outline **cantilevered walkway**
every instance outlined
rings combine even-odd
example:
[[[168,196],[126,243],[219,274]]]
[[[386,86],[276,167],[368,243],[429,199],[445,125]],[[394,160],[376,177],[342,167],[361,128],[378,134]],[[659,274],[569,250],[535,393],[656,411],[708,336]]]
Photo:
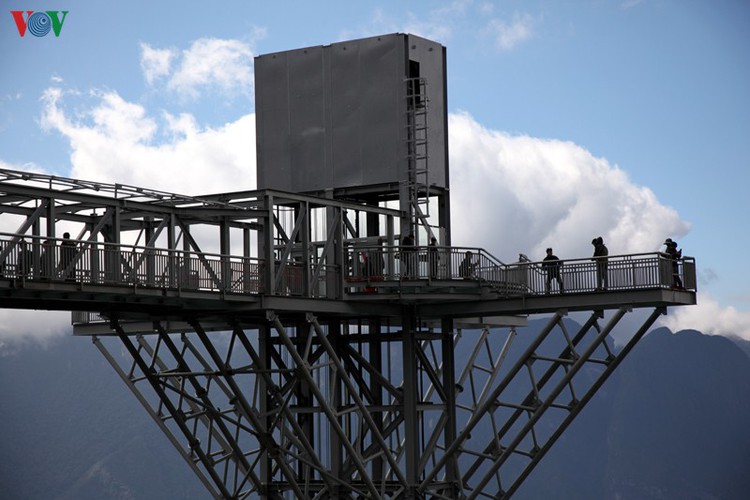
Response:
[[[563,291],[554,279],[547,283],[547,273],[541,262],[502,263],[480,248],[416,247],[404,253],[398,246],[362,245],[344,250],[346,265],[329,268],[317,274],[315,266],[292,260],[270,264],[261,258],[188,251],[7,233],[0,236],[0,300],[3,307],[11,308],[109,312],[135,318],[141,313],[157,319],[175,319],[190,314],[196,317],[224,314],[252,316],[270,308],[278,311],[307,310],[347,318],[379,316],[400,317],[402,304],[416,304],[423,319],[530,314],[565,309],[569,311],[616,308],[628,303],[634,307],[694,304],[695,298],[695,262],[689,256],[676,263],[663,254],[653,253],[609,256],[606,271],[606,288],[597,286],[598,264],[591,258],[563,260],[559,265]],[[376,271],[371,263],[377,254],[383,257],[381,269]],[[468,272],[463,262],[470,251],[471,267]],[[683,286],[674,286],[675,268]],[[86,321],[79,313],[77,320]]]
[[[417,305],[421,316],[428,318],[538,313],[559,310],[613,309],[623,304],[663,306],[695,303],[695,260],[687,257],[676,263],[659,253],[610,256],[605,270],[591,258],[565,259],[559,268],[565,291],[561,294],[555,279],[548,291],[545,271],[540,262],[503,263],[483,249],[448,247],[399,248],[395,231],[400,211],[266,190],[191,197],[126,185],[100,183],[0,169],[0,298],[4,307],[80,311],[107,311],[125,316],[142,313],[159,317],[232,313],[250,315],[267,310],[311,310],[344,317],[400,316],[402,304]],[[360,221],[365,217],[380,217],[385,233],[367,237]],[[684,289],[673,288],[673,273],[680,275]]]

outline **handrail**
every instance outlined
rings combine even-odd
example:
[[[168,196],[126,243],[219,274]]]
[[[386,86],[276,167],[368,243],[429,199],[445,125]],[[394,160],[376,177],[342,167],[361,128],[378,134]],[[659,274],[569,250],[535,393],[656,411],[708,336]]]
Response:
[[[667,254],[656,252],[607,256],[606,261],[586,258],[560,260],[555,268],[546,267],[543,261],[506,264],[481,248],[471,247],[422,246],[405,248],[398,246],[354,245],[347,248],[343,270],[333,265],[312,274],[313,265],[291,260],[282,265],[278,261],[270,270],[263,259],[222,254],[109,243],[90,240],[67,240],[0,232],[0,277],[19,280],[64,281],[95,285],[146,287],[244,294],[307,295],[311,297],[331,297],[325,293],[325,285],[343,279],[348,293],[373,292],[383,287],[390,288],[396,281],[401,288],[425,283],[435,290],[449,282],[470,294],[484,288],[504,297],[600,291],[682,287],[691,291],[696,291],[695,259],[688,256],[674,261]],[[305,291],[305,277],[319,276]],[[271,273],[279,279],[270,280]]]
[[[420,280],[435,282],[459,280],[476,282],[480,286],[488,287],[503,296],[533,295],[655,288],[671,288],[681,282],[683,288],[694,291],[696,286],[694,257],[684,257],[675,262],[666,254],[658,252],[612,255],[600,260],[592,257],[560,260],[555,267],[543,261],[534,261],[505,264],[484,249],[472,247],[419,246],[411,247],[367,245],[356,245],[348,249],[345,279],[354,293],[364,289],[372,293],[381,282],[396,281],[403,287]]]
[[[36,236],[0,233],[0,276],[22,280],[65,281],[99,285],[118,285],[212,291],[231,293],[262,293],[264,289],[263,273],[264,261],[257,258],[159,248],[85,240],[69,240]]]

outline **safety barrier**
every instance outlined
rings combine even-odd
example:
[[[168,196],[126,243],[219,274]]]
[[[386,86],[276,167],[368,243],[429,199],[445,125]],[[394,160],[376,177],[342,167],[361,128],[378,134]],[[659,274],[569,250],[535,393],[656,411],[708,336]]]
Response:
[[[541,295],[552,293],[572,293],[614,290],[631,290],[675,287],[694,291],[696,287],[695,262],[691,256],[674,261],[661,252],[610,256],[605,259],[582,258],[547,262],[521,262],[506,264],[480,248],[422,246],[405,248],[392,246],[360,246],[349,250],[345,280],[351,292],[363,291],[372,293],[382,286],[394,287],[393,282],[409,287],[420,281],[434,282],[439,287],[446,281],[467,281],[491,288],[504,296]]]
[[[63,281],[97,285],[122,285],[171,289],[194,290],[234,293],[263,293],[265,288],[263,279],[264,263],[260,259],[205,253],[170,250],[87,241],[81,241],[25,236],[0,235],[0,277],[26,281]],[[301,293],[297,279],[287,279],[291,293]],[[293,276],[294,271],[290,269],[288,273]]]
[[[373,293],[384,287],[393,288],[395,281],[399,287],[427,284],[439,287],[450,281],[454,289],[459,282],[466,289],[487,287],[504,296],[681,287],[692,291],[696,289],[695,262],[691,256],[674,261],[662,252],[612,256],[598,261],[591,258],[561,260],[552,265],[544,262],[519,262],[507,265],[482,249],[462,247],[422,247],[360,246],[348,249],[343,273],[335,266],[307,266],[297,261],[275,262],[272,271],[267,268],[265,261],[257,258],[161,249],[88,241],[0,234],[0,278],[20,280],[58,281],[97,285],[131,286],[246,294],[263,294],[326,297],[326,289],[342,279],[349,293]]]

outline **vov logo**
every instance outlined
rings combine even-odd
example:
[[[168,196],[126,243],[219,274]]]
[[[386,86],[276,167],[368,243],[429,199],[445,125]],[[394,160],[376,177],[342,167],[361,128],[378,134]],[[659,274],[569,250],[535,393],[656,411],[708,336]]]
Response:
[[[24,37],[27,31],[37,37],[41,37],[46,36],[52,30],[57,38],[59,36],[67,15],[69,11],[25,11],[26,16],[24,19],[24,11],[10,11],[16,24],[20,36]]]

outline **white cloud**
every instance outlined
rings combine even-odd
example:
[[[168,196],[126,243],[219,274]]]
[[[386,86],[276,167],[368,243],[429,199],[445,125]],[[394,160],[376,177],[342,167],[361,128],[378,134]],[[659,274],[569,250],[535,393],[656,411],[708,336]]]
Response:
[[[27,163],[23,164],[14,164],[8,163],[0,159],[0,169],[14,170],[19,171],[31,172],[42,173],[47,173],[42,167],[32,162]]]
[[[621,170],[573,143],[522,136],[513,136],[484,128],[466,113],[450,115],[451,193],[453,244],[485,247],[503,261],[515,261],[519,253],[525,253],[533,259],[544,257],[544,247],[552,246],[560,258],[584,257],[592,253],[591,239],[601,235],[607,244],[611,255],[657,251],[666,236],[681,237],[688,231],[690,225],[680,219],[676,211],[659,203],[650,189],[632,184]]]
[[[250,44],[237,40],[210,38],[203,38],[194,41],[189,48],[182,51],[155,48],[146,43],[141,43],[141,67],[144,77],[149,85],[164,84],[166,89],[182,97],[197,99],[203,91],[217,91],[227,95],[251,95],[253,86],[253,60],[254,54]],[[252,34],[253,40],[264,36],[263,30],[257,29]]]
[[[209,89],[216,88],[222,91],[230,93],[250,93],[253,83],[253,53],[249,45],[238,40],[224,40],[212,38],[197,39],[187,50],[182,52],[179,65],[171,76],[167,85],[169,89],[186,96],[197,97],[201,88]]]
[[[23,310],[0,309],[0,357],[13,352],[26,343],[33,343],[45,345],[48,341],[70,333],[71,312]]]
[[[672,308],[667,316],[660,320],[663,325],[668,327],[674,332],[685,329],[695,329],[706,334],[736,336],[750,341],[750,312],[737,311],[734,307],[723,307],[714,299],[705,293],[699,292],[696,306]]]
[[[84,115],[74,116],[65,109],[63,91],[56,88],[46,90],[43,100],[42,125],[48,129],[57,131],[70,141],[72,170],[69,176],[94,181],[130,184],[184,194],[203,194],[228,190],[252,189],[255,185],[254,115],[248,114],[218,128],[201,128],[193,116],[186,113],[176,116],[164,112],[162,121],[150,116],[143,106],[126,101],[115,92],[97,92],[92,94],[97,103]]]
[[[531,15],[527,14],[514,14],[512,22],[509,23],[501,19],[494,19],[490,21],[484,31],[494,39],[496,48],[501,51],[510,51],[521,43],[526,41],[533,37],[533,19]]]
[[[158,79],[166,76],[170,73],[172,61],[176,56],[175,51],[170,49],[156,49],[145,43],[141,43],[141,67],[146,80],[149,85],[153,84]]]

